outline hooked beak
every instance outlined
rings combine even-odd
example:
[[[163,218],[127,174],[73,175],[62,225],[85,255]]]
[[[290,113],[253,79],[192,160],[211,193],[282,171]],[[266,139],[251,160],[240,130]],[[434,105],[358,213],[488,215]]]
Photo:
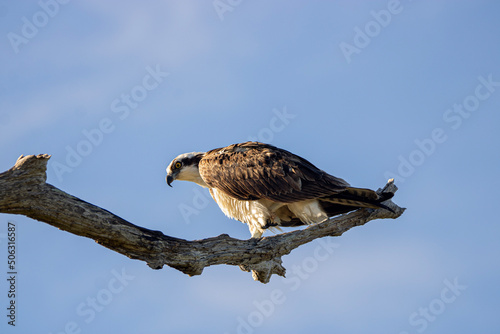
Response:
[[[170,174],[168,174],[166,178],[166,181],[169,186],[172,187],[171,184],[174,180],[174,177]]]

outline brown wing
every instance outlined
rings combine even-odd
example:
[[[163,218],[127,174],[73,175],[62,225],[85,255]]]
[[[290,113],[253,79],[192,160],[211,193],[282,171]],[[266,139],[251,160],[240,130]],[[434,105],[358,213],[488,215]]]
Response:
[[[306,160],[285,150],[270,145],[257,142],[247,142],[213,150],[206,153],[199,163],[199,170],[202,178],[209,186],[223,191],[233,197],[242,200],[254,200],[263,198],[279,202],[293,202],[327,196],[341,192],[350,185],[344,180],[330,175],[319,169]]]

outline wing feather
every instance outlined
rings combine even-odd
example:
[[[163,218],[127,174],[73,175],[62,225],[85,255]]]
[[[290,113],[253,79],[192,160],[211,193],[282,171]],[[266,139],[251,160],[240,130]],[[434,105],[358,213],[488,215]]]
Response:
[[[285,150],[277,148],[271,145],[255,142],[247,142],[209,151],[200,161],[199,166],[200,175],[209,186],[220,190],[235,198],[242,200],[253,200],[263,198],[279,202],[291,202],[327,196],[341,192],[350,185],[345,181],[330,175],[319,169],[306,160]]]

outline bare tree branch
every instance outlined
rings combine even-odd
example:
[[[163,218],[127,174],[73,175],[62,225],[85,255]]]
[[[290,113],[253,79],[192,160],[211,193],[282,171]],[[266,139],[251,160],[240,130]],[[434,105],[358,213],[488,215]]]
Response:
[[[0,213],[24,215],[77,235],[93,239],[104,246],[130,258],[145,261],[152,269],[159,269],[167,265],[189,275],[200,275],[205,267],[218,264],[237,265],[243,270],[251,271],[254,279],[264,283],[268,283],[273,273],[284,277],[285,269],[282,265],[281,257],[288,254],[294,249],[317,238],[328,236],[339,236],[354,226],[359,226],[375,219],[398,217],[406,210],[389,201],[383,203],[394,209],[395,214],[383,209],[362,209],[331,219],[319,224],[312,225],[305,229],[257,239],[241,240],[233,238],[225,234],[207,239],[191,241],[167,236],[160,232],[137,226],[105,210],[66,193],[46,182],[46,168],[50,155],[37,155],[21,156],[12,168],[0,174]],[[380,193],[394,193],[398,190],[391,179],[384,188],[377,191]]]

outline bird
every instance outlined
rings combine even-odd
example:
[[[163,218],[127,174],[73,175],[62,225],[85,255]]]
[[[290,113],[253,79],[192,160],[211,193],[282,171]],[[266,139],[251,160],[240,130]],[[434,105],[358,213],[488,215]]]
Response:
[[[281,231],[281,227],[294,227],[319,223],[331,217],[361,208],[384,209],[395,212],[382,202],[391,198],[393,194],[380,195],[370,189],[352,187],[349,183],[318,168],[307,160],[286,150],[278,148],[272,145],[259,142],[243,142],[204,152],[193,152],[181,154],[172,160],[166,169],[167,173],[166,181],[169,186],[176,180],[189,181],[209,189],[210,194],[225,215],[247,224],[252,238],[260,238],[266,230]]]

